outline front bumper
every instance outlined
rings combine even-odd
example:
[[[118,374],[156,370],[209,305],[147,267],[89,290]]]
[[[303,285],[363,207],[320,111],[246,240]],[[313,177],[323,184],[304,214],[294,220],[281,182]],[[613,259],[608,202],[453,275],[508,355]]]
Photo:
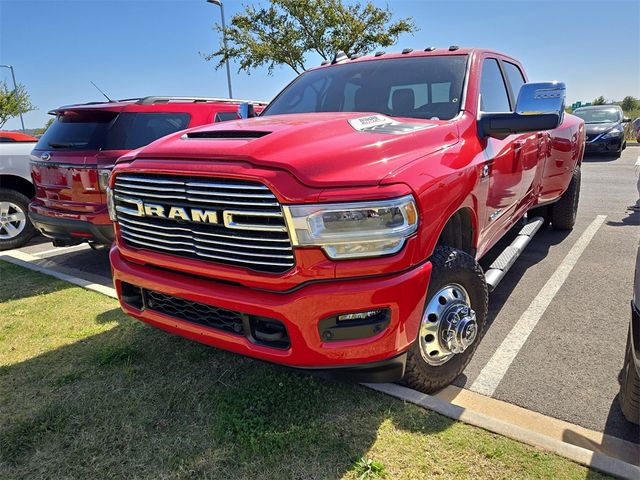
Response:
[[[618,138],[613,138],[609,139],[597,138],[593,141],[585,143],[585,151],[589,153],[606,153],[617,152],[621,150],[623,142],[623,136]]]
[[[94,223],[88,219],[82,220],[63,218],[35,213],[30,206],[29,218],[37,230],[46,237],[50,238],[59,244],[70,245],[76,244],[86,241],[90,241],[95,242],[109,246],[113,243],[115,237],[113,223],[104,224]]]
[[[123,309],[127,314],[164,330],[205,344],[263,360],[298,368],[333,369],[338,373],[351,373],[360,381],[390,381],[401,377],[404,369],[404,355],[417,336],[432,266],[429,261],[404,272],[389,275],[343,280],[311,282],[285,292],[268,291],[176,273],[126,261],[114,245],[110,253],[114,282]],[[172,297],[252,316],[269,318],[282,323],[286,328],[289,340],[288,348],[274,348],[253,342],[250,335],[241,335],[208,327],[147,308],[144,304],[133,305],[123,298],[123,287],[130,290],[130,286]],[[365,338],[331,341],[321,338],[318,325],[321,320],[340,314],[376,309],[389,309],[390,315],[388,325],[377,334]],[[373,377],[362,374],[374,372]]]

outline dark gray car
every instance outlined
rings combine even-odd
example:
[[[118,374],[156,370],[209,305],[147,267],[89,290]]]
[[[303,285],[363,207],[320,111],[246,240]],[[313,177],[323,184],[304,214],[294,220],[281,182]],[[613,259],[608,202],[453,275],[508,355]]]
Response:
[[[629,331],[627,339],[625,359],[622,374],[621,386],[619,398],[621,407],[625,417],[633,423],[640,424],[640,246],[637,255],[633,298],[631,302],[631,318]]]

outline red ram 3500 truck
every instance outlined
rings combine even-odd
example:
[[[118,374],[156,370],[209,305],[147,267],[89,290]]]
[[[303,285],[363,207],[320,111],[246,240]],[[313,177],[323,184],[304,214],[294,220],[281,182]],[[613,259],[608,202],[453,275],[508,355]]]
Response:
[[[519,61],[494,51],[453,47],[349,59],[339,54],[332,63],[303,73],[279,94],[258,117],[198,128],[170,136],[121,159],[111,175],[108,196],[111,216],[116,222],[116,242],[110,253],[116,289],[125,312],[156,327],[213,346],[284,365],[346,373],[356,380],[385,381],[401,379],[427,393],[451,383],[466,367],[485,329],[489,293],[542,224],[571,230],[576,216],[585,133],[582,120],[564,113],[565,86],[561,83],[528,83]],[[530,220],[486,273],[477,261],[524,217]]]

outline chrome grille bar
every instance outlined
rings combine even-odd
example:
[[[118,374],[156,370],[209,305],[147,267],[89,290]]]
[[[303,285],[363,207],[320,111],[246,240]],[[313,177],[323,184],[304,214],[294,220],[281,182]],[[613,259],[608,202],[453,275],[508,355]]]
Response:
[[[278,273],[286,271],[295,265],[295,258],[280,203],[267,186],[254,181],[220,178],[214,178],[129,173],[116,176],[114,190],[121,240],[132,247],[154,250],[175,255],[252,268],[259,271]],[[165,214],[173,207],[178,207],[190,213],[194,209],[204,209],[211,213],[211,220],[203,221],[201,217],[185,215],[177,218],[168,218]]]

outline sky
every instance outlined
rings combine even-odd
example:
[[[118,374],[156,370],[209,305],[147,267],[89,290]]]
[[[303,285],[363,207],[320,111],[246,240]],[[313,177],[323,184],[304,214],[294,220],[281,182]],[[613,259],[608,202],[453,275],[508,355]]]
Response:
[[[91,79],[113,98],[139,97],[149,95],[180,95],[226,97],[227,93],[225,69],[215,70],[214,62],[206,62],[201,56],[219,47],[220,37],[212,26],[221,19],[219,8],[202,0],[38,0],[0,0],[0,63],[13,65],[18,82],[25,85],[37,110],[24,115],[26,128],[42,127],[48,119],[47,111],[61,105],[101,100],[99,92],[90,84]],[[621,100],[626,94],[640,98],[640,0],[514,0],[490,1],[420,0],[373,1],[379,6],[389,7],[397,18],[412,17],[419,29],[417,33],[403,35],[390,51],[406,48],[447,47],[451,45],[492,48],[508,54],[522,61],[530,81],[560,80],[567,83],[567,102],[589,101],[602,94],[607,100]],[[296,76],[287,65],[276,69],[271,77],[264,68],[245,73],[232,64],[233,93],[236,98],[269,100]],[[224,0],[226,22],[245,5],[262,2]],[[0,67],[0,79],[12,84],[9,69]],[[5,124],[5,129],[19,129],[20,121],[16,118]],[[307,66],[318,65],[322,59],[310,54]]]

